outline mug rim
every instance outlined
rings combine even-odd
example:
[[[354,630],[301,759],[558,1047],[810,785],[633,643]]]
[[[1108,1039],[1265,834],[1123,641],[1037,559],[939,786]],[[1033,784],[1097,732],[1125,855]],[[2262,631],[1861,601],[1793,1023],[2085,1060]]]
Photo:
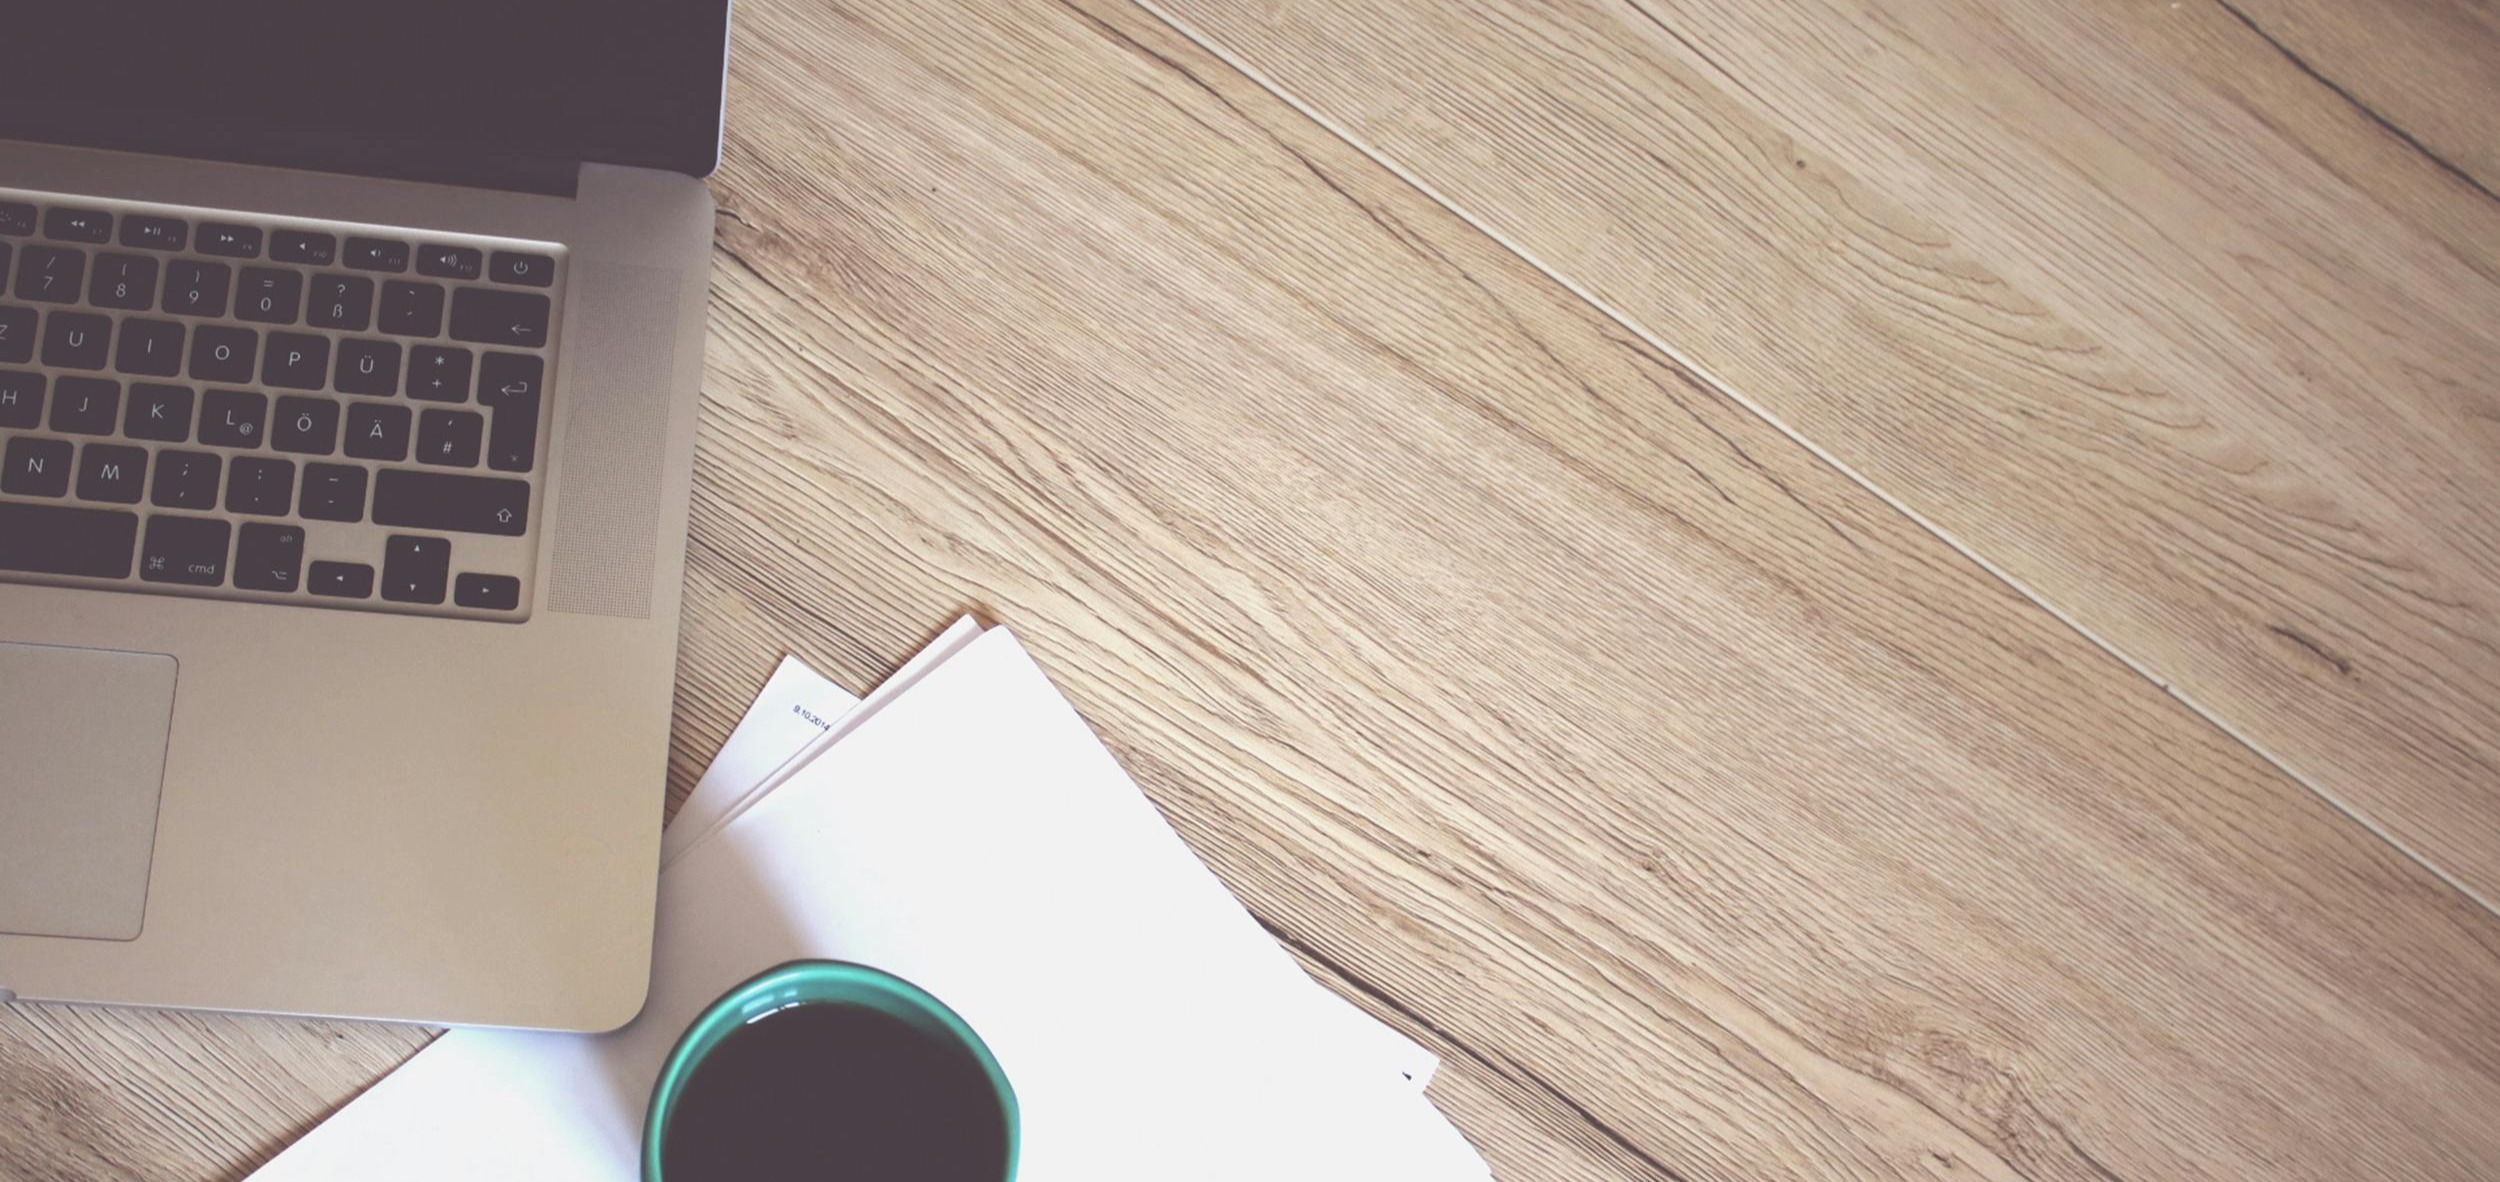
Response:
[[[731,988],[707,1006],[682,1033],[664,1061],[646,1107],[641,1148],[643,1182],[664,1182],[661,1159],[665,1128],[697,1065],[732,1032],[753,1021],[798,1005],[885,1002],[935,1024],[974,1059],[989,1082],[1004,1124],[1006,1159],[1001,1182],[1011,1182],[1017,1172],[1020,1149],[1019,1107],[1012,1085],[983,1040],[951,1007],[921,987],[892,973],[857,963],[822,959],[796,959],[769,968]]]

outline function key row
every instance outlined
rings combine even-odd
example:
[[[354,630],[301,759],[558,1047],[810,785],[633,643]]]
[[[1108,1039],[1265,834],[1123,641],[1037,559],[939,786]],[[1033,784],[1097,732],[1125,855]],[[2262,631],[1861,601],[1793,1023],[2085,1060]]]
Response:
[[[407,272],[413,260],[417,274],[470,281],[483,276],[498,283],[543,287],[553,284],[554,258],[530,252],[494,251],[491,256],[477,248],[435,243],[413,246],[405,240],[350,235],[345,241],[344,265],[352,269],[397,273]],[[42,211],[40,222],[44,238],[65,242],[103,244],[115,241],[115,217],[104,210],[59,206]],[[121,218],[118,242],[125,247],[179,252],[190,245],[192,226],[180,218],[132,213]],[[275,261],[313,266],[339,265],[342,257],[338,235],[281,229],[268,237],[268,256]],[[260,227],[208,220],[198,225],[197,252],[227,258],[254,259],[261,257],[265,237]],[[38,226],[37,208],[29,202],[0,202],[0,236],[31,237]]]

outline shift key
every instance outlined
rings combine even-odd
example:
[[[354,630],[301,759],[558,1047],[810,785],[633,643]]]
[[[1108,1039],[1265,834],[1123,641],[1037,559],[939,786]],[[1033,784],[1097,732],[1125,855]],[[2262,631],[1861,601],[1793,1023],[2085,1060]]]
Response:
[[[376,473],[371,520],[381,526],[517,536],[526,532],[531,486],[525,481],[406,469],[385,468]]]

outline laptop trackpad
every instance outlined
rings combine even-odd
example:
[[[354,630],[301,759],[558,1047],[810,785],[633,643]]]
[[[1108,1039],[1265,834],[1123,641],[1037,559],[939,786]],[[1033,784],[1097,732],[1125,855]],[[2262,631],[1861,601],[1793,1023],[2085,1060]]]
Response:
[[[178,666],[172,656],[0,642],[0,855],[0,933],[128,940],[140,934]]]

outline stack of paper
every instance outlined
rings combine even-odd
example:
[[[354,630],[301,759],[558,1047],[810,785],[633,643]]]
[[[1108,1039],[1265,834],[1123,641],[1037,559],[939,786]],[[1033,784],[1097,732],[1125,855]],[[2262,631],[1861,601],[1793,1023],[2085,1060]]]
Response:
[[[855,704],[797,663],[786,661],[665,835],[651,996],[638,1020],[611,1035],[587,1036],[472,1030],[448,1034],[255,1174],[258,1180],[463,1178],[617,1182],[636,1177],[643,1106],[662,1059],[694,1015],[725,989],[769,966],[801,956],[853,960],[898,973],[947,1000],[984,1038],[1019,1092],[1023,1135],[1020,1182],[1204,1179],[1405,1179],[1446,1182],[1489,1178],[1483,1163],[1420,1093],[1435,1064],[1428,1053],[1312,982],[1182,843],[1007,631],[960,622],[865,700]]]

